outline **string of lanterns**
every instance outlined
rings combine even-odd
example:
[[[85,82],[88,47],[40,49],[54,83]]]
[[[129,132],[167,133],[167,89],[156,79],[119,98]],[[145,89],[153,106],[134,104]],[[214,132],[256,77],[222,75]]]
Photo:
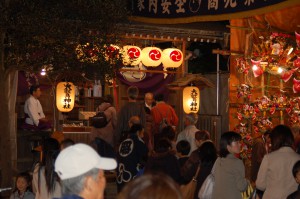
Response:
[[[181,50],[176,48],[169,48],[162,50],[157,47],[146,47],[142,49],[140,47],[131,45],[126,45],[121,48],[116,45],[111,45],[106,48],[105,53],[104,58],[105,56],[106,61],[112,60],[115,58],[121,58],[125,67],[129,65],[133,66],[138,65],[141,63],[147,67],[157,67],[161,64],[163,64],[164,68],[176,68],[180,67],[183,61],[183,54]],[[87,43],[88,44],[82,45],[78,45],[75,52],[76,52],[78,60],[82,62],[87,61],[85,62],[93,63],[97,62],[99,58],[98,53],[101,53],[98,46]]]

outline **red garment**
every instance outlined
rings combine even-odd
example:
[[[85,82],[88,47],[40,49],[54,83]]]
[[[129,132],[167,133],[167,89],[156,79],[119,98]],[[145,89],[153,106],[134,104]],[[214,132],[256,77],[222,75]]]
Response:
[[[157,103],[151,110],[151,114],[153,118],[153,124],[154,130],[153,128],[153,133],[158,133],[159,125],[163,118],[167,118],[166,119],[171,126],[177,126],[178,124],[178,118],[176,114],[174,109],[169,105],[165,103],[161,102],[162,103]]]

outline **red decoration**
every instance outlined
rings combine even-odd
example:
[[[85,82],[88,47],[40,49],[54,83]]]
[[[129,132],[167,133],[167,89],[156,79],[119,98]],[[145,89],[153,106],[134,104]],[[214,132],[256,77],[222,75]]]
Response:
[[[293,89],[294,93],[296,93],[300,92],[300,80],[298,80],[294,78],[293,81]]]
[[[181,61],[182,57],[182,55],[180,51],[176,50],[175,50],[171,52],[170,55],[170,59],[175,62],[177,62]]]
[[[140,57],[141,53],[139,49],[137,48],[132,47],[134,48],[129,48],[127,52],[128,56],[132,59],[135,59]]]
[[[149,55],[149,56],[152,60],[156,61],[160,60],[161,56],[161,54],[158,50],[154,49],[155,50],[150,50]]]

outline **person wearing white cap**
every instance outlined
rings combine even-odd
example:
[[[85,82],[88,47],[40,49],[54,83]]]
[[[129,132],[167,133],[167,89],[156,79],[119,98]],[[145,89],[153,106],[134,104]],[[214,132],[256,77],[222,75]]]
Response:
[[[103,199],[104,195],[104,191],[106,184],[106,180],[104,174],[104,170],[111,170],[116,169],[117,163],[114,159],[101,157],[93,148],[88,145],[84,144],[75,144],[61,151],[56,160],[55,165],[55,170],[60,178],[62,185],[62,191],[63,197],[60,199]]]

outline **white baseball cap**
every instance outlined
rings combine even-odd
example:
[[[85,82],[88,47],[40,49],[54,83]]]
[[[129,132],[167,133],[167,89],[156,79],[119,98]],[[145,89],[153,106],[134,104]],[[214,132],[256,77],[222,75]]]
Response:
[[[67,179],[79,176],[94,168],[106,170],[112,170],[116,168],[117,164],[116,160],[111,158],[105,158],[100,156],[93,148],[88,145],[84,144],[76,144],[63,149],[60,153],[57,158],[55,162],[55,170],[61,180]]]

